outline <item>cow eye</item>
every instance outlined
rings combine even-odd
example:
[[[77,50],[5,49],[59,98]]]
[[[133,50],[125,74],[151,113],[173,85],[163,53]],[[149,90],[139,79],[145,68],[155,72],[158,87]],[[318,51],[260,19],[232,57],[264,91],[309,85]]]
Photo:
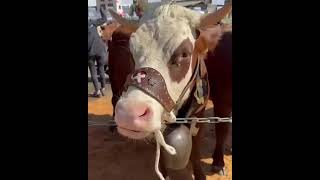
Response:
[[[171,66],[172,65],[178,65],[178,63],[177,58],[179,57],[177,57],[175,58],[170,61]]]
[[[182,53],[174,56],[174,58],[172,58],[171,63],[173,65],[179,66],[184,63],[187,63],[188,62],[190,58],[188,57],[190,57],[189,53],[185,52]]]
[[[187,58],[188,56],[189,55],[185,52],[183,52],[182,55],[183,58]]]

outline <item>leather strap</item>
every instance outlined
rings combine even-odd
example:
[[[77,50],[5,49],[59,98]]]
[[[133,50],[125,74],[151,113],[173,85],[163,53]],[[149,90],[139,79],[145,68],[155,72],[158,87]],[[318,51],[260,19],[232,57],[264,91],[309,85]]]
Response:
[[[127,77],[126,86],[125,84],[126,87],[131,86],[133,86],[141,90],[158,101],[165,109],[169,112],[174,108],[175,104],[168,92],[165,81],[161,75],[158,71],[152,68],[148,67],[144,67],[137,70]]]
[[[135,70],[132,74],[128,75],[125,85],[126,90],[129,86],[133,86],[139,89],[155,99],[164,107],[167,112],[171,112],[172,110],[176,111],[179,106],[181,105],[181,101],[187,90],[191,87],[195,85],[195,80],[199,72],[200,64],[199,60],[197,58],[197,64],[194,72],[190,80],[186,86],[185,87],[177,101],[178,102],[174,102],[174,101],[169,94],[167,88],[165,81],[160,73],[156,70],[150,67],[145,67]]]

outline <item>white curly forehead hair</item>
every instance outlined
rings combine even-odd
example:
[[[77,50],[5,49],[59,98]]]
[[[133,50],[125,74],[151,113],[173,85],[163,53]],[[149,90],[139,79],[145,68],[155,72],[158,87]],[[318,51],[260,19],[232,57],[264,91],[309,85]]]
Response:
[[[175,49],[180,45],[182,41],[188,38],[192,44],[194,43],[195,31],[195,27],[199,24],[200,15],[196,12],[177,5],[166,4],[159,7],[154,11],[154,13],[141,19],[139,27],[135,32],[131,34],[130,43],[130,49],[138,65],[143,63],[142,61],[148,60],[156,58],[160,58],[163,60],[168,60],[172,54]],[[145,58],[150,56],[155,56],[152,58]]]
[[[155,18],[161,19],[161,18],[165,19],[170,18],[174,18],[174,19],[186,21],[190,26],[190,27],[194,28],[198,26],[200,21],[201,14],[197,12],[179,5],[173,4],[167,4],[157,7],[153,12],[152,10],[148,11],[149,12],[145,14],[140,21],[140,24],[142,24],[151,19],[157,19]]]
[[[121,24],[125,26],[133,32],[134,32],[140,27],[151,22],[160,21],[164,22],[173,20],[178,21],[182,21],[186,23],[192,29],[202,28],[208,26],[216,24],[219,21],[227,14],[231,11],[232,3],[227,4],[222,8],[215,12],[204,15],[192,10],[176,4],[164,2],[165,4],[161,3],[153,3],[149,5],[149,9],[145,12],[143,16],[140,20],[138,24],[131,23],[127,20],[123,18],[116,13],[111,9],[109,10],[113,18]]]

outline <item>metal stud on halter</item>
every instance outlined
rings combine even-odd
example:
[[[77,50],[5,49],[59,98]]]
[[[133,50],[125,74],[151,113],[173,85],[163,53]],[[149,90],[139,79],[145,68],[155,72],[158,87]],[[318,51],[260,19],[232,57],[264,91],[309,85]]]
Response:
[[[134,80],[135,80],[139,83],[141,83],[141,80],[146,77],[146,73],[142,71],[143,72],[139,72],[132,76],[131,79]]]
[[[175,105],[175,103],[172,99],[167,91],[168,91],[164,80],[161,74],[156,70],[150,67],[145,67],[135,70],[130,77],[131,78],[127,78],[126,85],[126,90],[128,86],[133,86],[139,89],[147,94],[159,102],[165,109],[169,114],[173,109]]]

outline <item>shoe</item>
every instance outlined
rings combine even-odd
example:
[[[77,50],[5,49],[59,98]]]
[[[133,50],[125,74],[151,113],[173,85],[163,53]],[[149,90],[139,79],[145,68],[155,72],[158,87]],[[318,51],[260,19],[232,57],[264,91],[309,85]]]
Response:
[[[214,173],[219,174],[221,176],[225,176],[226,174],[226,169],[222,166],[218,166],[212,165],[211,167],[211,171]]]
[[[101,88],[101,90],[100,91],[102,96],[106,95],[104,94],[105,88]]]
[[[100,98],[101,96],[101,92],[99,91],[95,92],[90,96]]]

